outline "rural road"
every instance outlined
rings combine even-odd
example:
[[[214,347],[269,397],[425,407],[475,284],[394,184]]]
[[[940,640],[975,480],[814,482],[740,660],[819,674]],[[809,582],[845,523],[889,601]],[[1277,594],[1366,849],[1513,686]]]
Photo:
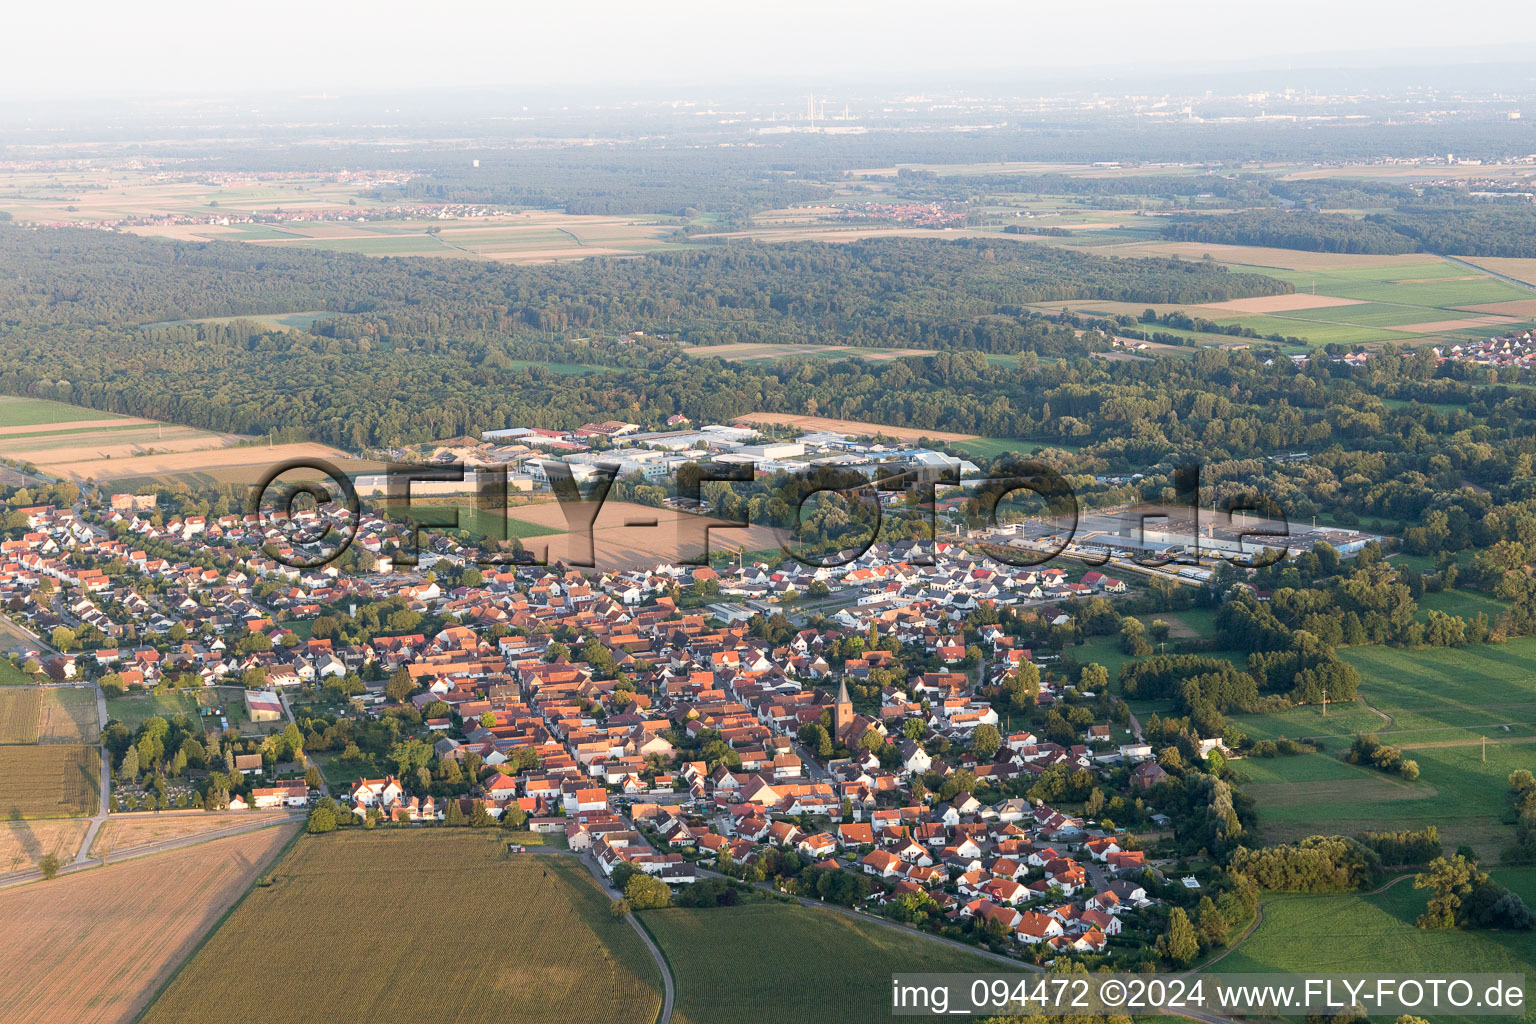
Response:
[[[1439,258],[1464,267],[1522,289],[1536,291],[1536,285],[1481,267],[1454,256],[1443,255]]]
[[[292,823],[302,823],[306,816],[302,811],[279,815],[263,814],[259,819],[230,826],[223,829],[170,839],[117,851],[110,855],[110,864],[175,850],[266,828]],[[37,881],[43,877],[36,868],[0,875],[0,889]],[[107,858],[78,857],[59,871],[59,877],[104,866],[109,863]],[[88,852],[91,842],[89,838],[81,849]],[[93,820],[92,836],[96,827]],[[145,817],[150,812],[141,812]]]
[[[109,812],[111,787],[109,754],[107,748],[102,744],[97,747],[101,758],[100,777],[100,806],[97,814],[92,817],[89,828],[73,861],[76,866],[89,863],[89,852],[102,825],[106,822]],[[104,729],[109,722],[104,693],[98,684],[93,686],[98,714],[98,729]]]
[[[675,984],[669,964],[649,933],[639,921],[635,913],[631,912],[626,918],[649,950],[661,974],[664,985],[663,1004],[655,1024],[670,1024],[675,1005]],[[528,847],[529,852],[575,857],[587,868],[603,891],[612,899],[621,899],[623,894],[611,886],[596,864],[594,858],[574,851],[545,847]]]

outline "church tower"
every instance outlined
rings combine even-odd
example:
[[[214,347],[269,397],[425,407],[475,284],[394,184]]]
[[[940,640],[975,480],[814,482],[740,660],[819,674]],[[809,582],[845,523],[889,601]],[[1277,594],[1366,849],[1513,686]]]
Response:
[[[841,683],[834,710],[834,736],[839,740],[846,741],[847,731],[852,724],[854,716],[853,706],[846,689],[846,680]]]

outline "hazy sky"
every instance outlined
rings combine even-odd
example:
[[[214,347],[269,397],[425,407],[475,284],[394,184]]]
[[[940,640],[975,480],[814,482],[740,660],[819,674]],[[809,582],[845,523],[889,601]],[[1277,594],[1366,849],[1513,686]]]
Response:
[[[324,89],[344,93],[427,86],[546,85],[683,81],[711,83],[747,79],[877,76],[885,82],[902,75],[1003,70],[1023,73],[1064,66],[1109,68],[1127,63],[1230,61],[1324,52],[1536,42],[1536,20],[1528,0],[1484,0],[1471,10],[1417,0],[1386,3],[1355,0],[1140,0],[969,2],[962,0],[780,0],[776,2],[632,0],[613,2],[446,0],[264,0],[237,4],[197,0],[87,0],[70,4],[17,0],[5,9],[0,92],[8,102],[96,93],[169,93],[197,98],[234,92]]]

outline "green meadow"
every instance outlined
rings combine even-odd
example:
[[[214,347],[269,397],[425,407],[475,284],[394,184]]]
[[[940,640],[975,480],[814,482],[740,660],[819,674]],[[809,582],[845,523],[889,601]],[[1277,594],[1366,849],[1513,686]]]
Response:
[[[1377,646],[1342,649],[1341,656],[1362,674],[1360,701],[1330,705],[1326,717],[1319,706],[1302,707],[1278,714],[1229,716],[1230,724],[1257,738],[1310,738],[1321,744],[1321,752],[1290,757],[1242,759],[1233,766],[1244,778],[1240,788],[1257,801],[1261,834],[1265,840],[1289,839],[1308,834],[1417,827],[1435,823],[1450,847],[1467,842],[1493,862],[1514,838],[1507,780],[1510,771],[1536,766],[1536,639],[1520,639],[1504,644],[1452,649],[1407,650]],[[1376,769],[1347,764],[1343,758],[1357,733],[1374,733],[1418,763],[1421,776],[1412,782]],[[1443,596],[1448,602],[1465,598],[1459,592]]]
[[[1376,894],[1303,894],[1276,896],[1265,901],[1261,923],[1251,936],[1210,969],[1215,973],[1378,973],[1389,969],[1392,973],[1428,977],[1453,973],[1528,973],[1536,962],[1536,933],[1462,930],[1430,931],[1418,929],[1414,923],[1428,901],[1425,891],[1413,889],[1411,880],[1401,881]],[[1493,878],[1531,900],[1536,893],[1536,868],[1494,869]],[[1462,1021],[1453,1015],[1433,1014],[1429,1018],[1437,1023]],[[1499,1019],[1536,1020],[1536,1010],[1528,1009],[1523,1016]]]
[[[117,414],[41,399],[6,396],[0,396],[0,427],[18,427],[87,420],[113,420],[121,418]]]

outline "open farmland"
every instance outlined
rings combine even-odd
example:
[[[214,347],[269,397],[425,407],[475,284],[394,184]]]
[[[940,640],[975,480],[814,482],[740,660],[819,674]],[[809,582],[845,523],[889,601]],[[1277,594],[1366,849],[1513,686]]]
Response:
[[[159,987],[282,848],[298,826],[256,832],[150,858],[74,873],[50,882],[0,892],[0,916],[8,925],[0,930],[0,959],[7,965],[7,983],[0,995],[0,1024],[30,1024],[43,1019],[85,1024],[114,1024],[133,1020]],[[152,907],[152,927],[145,917]]]
[[[641,253],[673,244],[665,240],[677,218],[646,215],[574,215],[556,211],[511,209],[490,216],[443,219],[420,216],[402,217],[366,194],[366,185],[325,175],[298,173],[216,186],[190,175],[179,180],[132,171],[86,169],[55,174],[7,173],[4,182],[14,190],[0,201],[0,208],[21,222],[111,224],[126,220],[159,222],[125,224],[124,231],[188,242],[237,241],[281,247],[319,248],[374,255],[451,257],[538,262]],[[187,219],[179,224],[160,219],[172,217]]]
[[[1414,921],[1427,905],[1427,892],[1413,889],[1411,881],[1401,881],[1376,894],[1289,894],[1265,901],[1261,922],[1253,934],[1212,969],[1223,974],[1249,972],[1374,973],[1390,964],[1392,973],[1424,977],[1466,972],[1528,972],[1536,958],[1536,940],[1531,932],[1514,932],[1418,929]],[[1494,879],[1529,898],[1536,880],[1536,868],[1493,870]],[[1485,1020],[1479,1017],[1463,1018],[1436,1013],[1434,1021]],[[1529,1008],[1517,1020],[1536,1021],[1536,1012]]]
[[[101,857],[132,852],[136,849],[168,840],[200,836],[236,827],[250,827],[264,822],[274,824],[288,820],[284,812],[237,811],[224,813],[195,811],[145,814],[112,814],[99,830],[90,851],[92,857]]]
[[[54,687],[43,691],[38,730],[40,743],[94,744],[99,741],[100,727],[99,713],[94,689]]]
[[[0,875],[35,869],[44,856],[52,853],[67,861],[73,859],[91,824],[88,819],[56,819],[41,821],[0,821]]]
[[[331,1024],[413,1024],[428,1020],[533,1024],[573,1022],[635,1024],[654,1020],[661,1004],[661,980],[655,962],[629,923],[610,918],[607,898],[575,858],[508,854],[504,838],[464,830],[356,832],[304,838],[275,870],[276,883],[253,891],[171,983],[142,1019],[148,1024],[190,1021],[246,1023],[256,1006],[266,1024],[310,1024],[321,1004]],[[360,928],[349,906],[366,893],[368,928]],[[507,935],[510,928],[519,937],[507,942],[479,942],[477,937]],[[340,978],[347,979],[348,999],[333,999]]]
[[[676,978],[677,994],[674,1024],[849,1024],[889,1021],[890,976],[893,972],[983,972],[997,966],[965,950],[833,912],[774,902],[708,910],[674,909],[642,912],[642,921],[660,945]]]
[[[536,559],[576,566],[590,561],[603,571],[697,558],[708,548],[709,552],[777,550],[785,536],[775,528],[759,525],[742,528],[712,518],[671,509],[617,501],[604,501],[588,532],[579,524],[590,511],[577,506],[567,510],[559,501],[547,501],[539,504],[513,507],[506,514],[520,535],[529,537],[522,543]],[[555,532],[531,534],[527,526]],[[567,511],[577,523],[573,531]]]
[[[0,396],[0,457],[36,465],[57,473],[55,467],[94,460],[126,460],[155,453],[173,454],[226,448],[244,440],[236,435],[223,434],[43,400]]]
[[[98,426],[100,421],[125,419],[114,414],[47,400],[5,395],[0,397],[0,432],[24,432],[42,425],[50,425],[58,429],[66,429],[76,426]]]
[[[913,441],[925,438],[935,441],[964,441],[973,439],[976,435],[921,428],[907,428],[859,421],[798,414],[758,412],[735,417],[734,422],[753,424],[785,424],[807,431],[827,431],[843,433],[855,436],[880,436]]]
[[[42,690],[31,688],[17,688],[0,691],[0,744],[31,744],[37,741],[39,733],[39,716],[42,700]]]
[[[1151,307],[1161,315],[1175,308],[1225,326],[1238,325],[1266,334],[1303,338],[1311,344],[1375,344],[1392,341],[1416,344],[1469,333],[1492,333],[1528,325],[1536,311],[1530,290],[1475,272],[1476,268],[1429,254],[1377,255],[1317,253],[1250,246],[1158,241],[1114,245],[1116,256],[1173,256],[1197,261],[1207,256],[1237,272],[1259,273],[1292,283],[1296,293],[1201,305]],[[1036,303],[1043,311],[1067,307],[1090,314],[1139,316],[1145,305],[1096,301]],[[1249,344],[1247,339],[1211,334],[1196,337],[1199,344]],[[1162,325],[1146,325],[1146,330],[1191,335]]]
[[[125,457],[92,458],[87,450],[81,449],[82,458],[38,464],[47,472],[75,481],[103,481],[136,478],[161,478],[193,473],[232,470],[253,481],[261,477],[266,470],[285,461],[302,458],[341,459],[345,454],[324,444],[295,443],[270,446],[254,446],[148,454]]]
[[[101,754],[92,746],[55,744],[0,747],[0,818],[27,818],[73,817],[92,814],[99,808]]]

